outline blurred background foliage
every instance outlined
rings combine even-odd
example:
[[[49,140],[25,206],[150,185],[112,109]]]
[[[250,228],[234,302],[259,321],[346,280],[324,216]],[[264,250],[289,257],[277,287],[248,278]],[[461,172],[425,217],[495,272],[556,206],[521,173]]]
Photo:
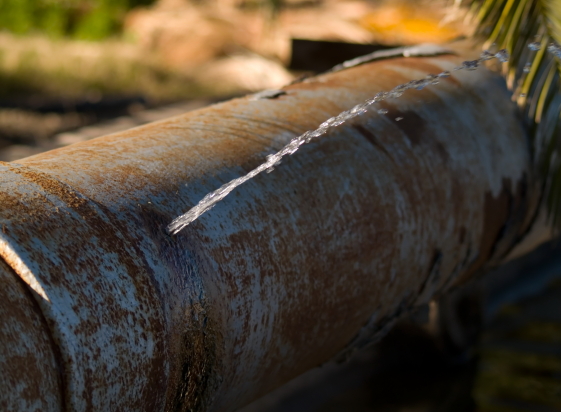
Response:
[[[66,36],[86,40],[100,40],[120,32],[124,16],[128,10],[138,6],[146,6],[152,4],[155,0],[0,0],[0,29],[4,29],[17,34],[28,34],[34,32],[41,32],[55,38]]]
[[[557,229],[561,230],[561,115],[559,111],[561,104],[561,47],[561,0],[473,0],[471,4],[471,12],[478,25],[477,34],[486,39],[485,47],[495,47],[507,49],[510,55],[509,63],[503,67],[503,73],[522,114],[528,125],[532,144],[532,152],[537,168],[536,173],[544,183],[543,189],[550,219]]]
[[[127,12],[136,7],[153,5],[158,0],[0,0],[0,28],[21,35],[37,32],[43,33],[53,38],[68,37],[83,40],[102,40],[110,36],[118,34],[122,31],[123,21]],[[276,15],[283,5],[283,0],[253,0],[239,2],[240,6],[247,8],[256,8],[263,7],[271,12],[272,17]],[[194,1],[194,3],[201,3],[201,1]]]
[[[448,0],[423,0],[415,2],[404,0],[154,0],[0,0],[0,99],[34,95],[67,97],[88,96],[99,94],[140,95],[153,100],[170,101],[209,93],[213,95],[230,95],[279,86],[291,80],[293,75],[285,70],[290,61],[291,39],[296,38],[337,41],[365,44],[407,44],[445,41],[457,36],[458,31],[438,23],[444,13],[437,13]]]

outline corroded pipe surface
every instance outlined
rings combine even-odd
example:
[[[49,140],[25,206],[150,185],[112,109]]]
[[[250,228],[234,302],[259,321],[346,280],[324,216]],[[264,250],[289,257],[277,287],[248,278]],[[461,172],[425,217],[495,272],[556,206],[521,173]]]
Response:
[[[0,166],[0,254],[6,264],[1,275],[16,288],[8,294],[15,303],[0,307],[9,317],[0,334],[24,328],[30,347],[16,352],[10,340],[3,341],[0,363],[9,373],[0,373],[1,405],[20,405],[7,388],[26,384],[27,376],[16,374],[21,357],[37,363],[49,384],[29,402],[41,402],[41,410],[117,411],[196,410],[231,411],[312,367],[374,340],[401,314],[504,256],[527,227],[535,207],[527,141],[502,80],[488,71],[456,72],[436,86],[379,104],[385,115],[373,110],[305,146],[271,173],[255,177],[173,238],[167,235],[164,226],[216,187],[251,170],[290,139],[381,91],[413,79],[454,68],[460,61],[454,56],[403,59],[371,63],[289,85],[282,94],[270,99],[238,99],[122,133],[111,135]]]

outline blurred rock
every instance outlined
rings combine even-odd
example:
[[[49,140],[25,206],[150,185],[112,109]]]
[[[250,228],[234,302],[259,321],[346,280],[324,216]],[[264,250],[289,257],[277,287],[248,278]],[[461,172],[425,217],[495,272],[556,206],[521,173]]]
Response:
[[[161,0],[152,7],[136,9],[129,13],[125,21],[125,30],[137,40],[142,48],[148,52],[154,53],[166,64],[173,68],[187,70],[217,58],[221,58],[229,54],[245,50],[286,63],[289,59],[291,37],[332,40],[365,43],[375,40],[373,34],[358,24],[358,18],[372,9],[368,2],[329,2],[325,4],[304,3],[282,9],[279,15],[275,17],[265,7],[247,9],[236,7],[240,2],[226,0],[224,6],[222,1],[194,4],[186,0]]]
[[[279,88],[291,82],[294,77],[280,64],[257,55],[237,55],[220,59],[201,67],[197,72],[197,77],[207,88],[217,84],[221,89],[216,91],[224,94],[244,92],[253,92],[265,89]]]
[[[247,47],[251,42],[251,38],[259,34],[254,31],[261,29],[253,24],[253,19],[240,13],[233,9],[228,9],[226,15],[218,9],[214,10],[203,7],[196,7],[188,2],[179,0],[169,1],[158,2],[154,7],[134,10],[128,15],[125,21],[125,30],[136,38],[143,49],[156,53],[163,63],[177,69],[190,69],[218,57],[223,56],[241,46]]]
[[[318,7],[297,8],[293,10],[289,9],[283,12],[279,17],[280,30],[289,38],[299,38],[315,40],[322,40],[341,41],[353,43],[369,43],[378,41],[375,35],[358,24],[360,18],[372,10],[372,4],[364,1],[330,1]]]
[[[276,14],[267,2],[253,2],[238,0],[218,0],[203,2],[191,2],[187,0],[161,0],[151,7],[134,10],[126,17],[125,30],[138,40],[143,49],[158,56],[166,64],[176,69],[187,70],[224,56],[246,50],[287,64],[290,53],[290,43],[292,38],[335,41],[355,43],[414,44],[425,42],[441,43],[463,34],[463,29],[457,17],[453,22],[442,23],[447,14],[442,2],[411,1],[380,2],[328,0],[320,1],[284,1],[281,9]]]

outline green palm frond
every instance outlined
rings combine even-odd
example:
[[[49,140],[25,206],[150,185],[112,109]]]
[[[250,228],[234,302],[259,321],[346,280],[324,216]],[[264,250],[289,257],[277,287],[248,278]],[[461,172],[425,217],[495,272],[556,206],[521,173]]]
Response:
[[[534,160],[536,167],[536,171],[544,183],[544,197],[552,223],[557,229],[561,228],[561,119],[560,115],[561,103],[561,62],[558,48],[561,43],[561,0],[472,0],[470,4],[471,14],[475,17],[478,27],[477,34],[486,40],[484,48],[506,48],[512,57],[503,69],[509,86],[513,90],[516,101],[527,122],[532,139]]]

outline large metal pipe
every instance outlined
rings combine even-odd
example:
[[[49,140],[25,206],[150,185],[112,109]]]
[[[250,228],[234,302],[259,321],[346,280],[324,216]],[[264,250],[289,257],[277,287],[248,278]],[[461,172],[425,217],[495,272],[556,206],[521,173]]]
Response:
[[[173,238],[166,234],[165,225],[219,185],[250,170],[292,138],[381,91],[407,81],[454,68],[460,60],[452,55],[433,58],[403,58],[371,63],[290,85],[274,98],[242,98],[115,135],[111,135],[0,166],[0,254],[3,259],[0,281],[14,289],[0,305],[3,314],[0,386],[3,409],[77,410],[81,411],[146,410],[232,410],[338,354],[345,354],[379,336],[398,316],[503,257],[529,225],[536,206],[527,140],[502,79],[488,71],[456,72],[438,85],[379,104],[387,113],[368,112],[302,148],[271,173],[257,176]],[[26,393],[26,401],[12,391],[30,385],[29,372],[48,385]],[[22,370],[21,363],[37,365],[36,372]],[[25,349],[15,339],[25,335]]]

